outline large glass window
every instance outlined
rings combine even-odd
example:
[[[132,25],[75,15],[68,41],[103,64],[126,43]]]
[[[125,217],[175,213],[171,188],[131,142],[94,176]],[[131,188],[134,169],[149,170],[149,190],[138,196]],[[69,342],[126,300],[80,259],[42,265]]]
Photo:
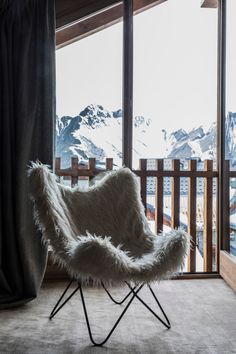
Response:
[[[61,165],[63,168],[71,166],[71,156],[77,156],[80,164],[87,164],[89,157],[96,158],[97,162],[103,165],[106,157],[113,158],[115,166],[121,166],[122,158],[122,45],[122,22],[116,24],[56,51],[57,81],[57,107],[56,130],[56,156],[61,158]]]
[[[138,158],[196,158],[200,160],[211,159],[216,159],[216,98],[217,86],[216,82],[217,64],[217,11],[210,9],[202,9],[199,4],[199,0],[169,0],[159,6],[153,7],[139,14],[134,17],[134,127],[133,150],[133,166],[138,167]]]
[[[156,6],[148,7],[134,0],[134,8],[136,12],[133,19],[133,53],[123,53],[123,23],[117,23],[65,47],[57,51],[57,91],[56,156],[61,157],[61,168],[71,167],[71,156],[78,157],[79,164],[86,166],[90,158],[96,158],[98,167],[104,167],[105,158],[113,158],[114,167],[122,166],[122,157],[132,156],[132,168],[137,174],[142,175],[139,170],[140,158],[148,160],[142,161],[144,178],[141,178],[141,191],[150,224],[153,231],[181,226],[191,233],[191,226],[195,247],[189,258],[191,265],[186,264],[185,271],[209,271],[216,270],[217,230],[217,210],[216,199],[217,173],[213,174],[212,165],[216,168],[217,134],[216,120],[217,96],[217,9],[201,9],[199,0],[169,0]],[[125,69],[129,68],[127,77],[123,76],[122,59],[124,54]],[[122,132],[122,122],[126,119],[129,124],[127,130]],[[126,107],[133,107],[133,116],[127,114]],[[132,27],[125,27],[126,34],[132,35]],[[129,151],[122,151],[122,139],[126,136],[124,149]],[[126,16],[126,25],[131,24],[130,17]],[[186,174],[192,167],[196,174]],[[160,167],[163,177],[156,177]],[[154,174],[147,176],[149,170],[155,170]],[[157,207],[161,195],[161,207]],[[124,115],[121,109],[124,103]],[[125,89],[122,94],[122,85]],[[126,89],[130,96],[125,94]]]
[[[147,168],[152,170],[156,168],[156,158],[165,159],[164,169],[172,169],[172,159],[181,159],[180,169],[188,169],[188,159],[197,159],[197,170],[204,170],[204,159],[213,160],[215,165],[217,149],[216,113],[217,107],[217,10],[200,8],[199,0],[170,0],[134,16],[134,106],[133,129],[133,168],[138,170],[140,158],[148,159]],[[205,220],[204,216],[205,200],[204,178],[197,178],[196,219],[196,271],[203,271]],[[188,178],[180,178],[180,225],[188,230]],[[164,223],[165,227],[171,226],[172,209],[172,178],[164,178]],[[214,254],[217,250],[216,239],[217,224],[216,219],[216,181],[214,178],[212,190],[212,247],[213,271],[216,266]],[[147,191],[148,209],[154,210],[148,214],[153,216],[152,222],[154,226],[156,195],[156,183],[155,178],[148,178],[147,185]]]

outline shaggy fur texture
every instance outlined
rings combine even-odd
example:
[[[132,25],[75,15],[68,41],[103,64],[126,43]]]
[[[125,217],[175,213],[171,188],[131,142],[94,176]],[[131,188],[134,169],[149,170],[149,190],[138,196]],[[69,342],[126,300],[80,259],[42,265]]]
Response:
[[[39,163],[32,163],[29,173],[31,193],[31,197],[34,202],[35,220],[41,230],[45,240],[50,240],[55,259],[68,270],[71,276],[86,279],[92,277],[95,281],[118,282],[125,280],[140,281],[148,282],[169,277],[182,268],[189,246],[189,237],[182,229],[174,230],[164,234],[154,235],[150,229],[144,211],[140,196],[140,191],[137,177],[127,168],[123,168],[117,171],[108,172],[97,185],[91,187],[86,191],[82,191],[78,188],[71,189],[57,182],[56,177],[46,166]]]

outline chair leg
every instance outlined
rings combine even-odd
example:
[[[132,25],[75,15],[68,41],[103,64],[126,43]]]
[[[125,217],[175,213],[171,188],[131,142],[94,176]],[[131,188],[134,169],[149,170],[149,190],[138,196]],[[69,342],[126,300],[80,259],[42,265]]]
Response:
[[[64,291],[54,307],[51,313],[49,318],[52,319],[61,309],[74,295],[79,289],[80,291],[81,298],[87,326],[90,339],[94,346],[103,346],[107,341],[110,337],[126,312],[133,301],[136,298],[167,328],[167,329],[171,329],[171,325],[166,314],[165,313],[158,299],[150,285],[148,283],[148,287],[162,313],[165,318],[166,322],[159,317],[138,295],[139,291],[144,287],[144,283],[138,286],[133,287],[127,282],[125,282],[131,291],[119,302],[115,300],[106,288],[102,282],[102,286],[112,301],[117,304],[121,304],[132,294],[133,294],[120,315],[110,331],[106,337],[102,342],[98,343],[94,340],[91,329],[87,311],[83,293],[82,286],[81,282],[79,280],[78,285],[75,289],[66,299],[61,305],[63,299],[70,287],[74,280],[71,280]]]
[[[52,311],[50,314],[49,319],[51,320],[61,309],[73,296],[79,289],[79,286],[72,292],[62,304],[61,303],[62,300],[66,294],[74,280],[71,280],[66,288],[57,302]]]
[[[169,320],[161,305],[154,292],[150,285],[148,283],[148,287],[153,296],[161,311],[166,320],[169,327],[168,329],[171,328],[171,325]]]
[[[161,319],[143,300],[139,297],[140,296],[136,294],[134,295],[151,313],[168,329],[172,328],[171,327],[171,325],[166,314],[165,313],[156,296],[150,285],[148,285],[148,287],[154,298],[161,311],[164,316],[166,320],[166,322]],[[128,282],[125,282],[133,293],[134,293],[131,286]]]
[[[108,295],[111,300],[116,304],[119,305],[123,304],[128,297],[133,293],[131,289],[130,292],[120,301],[115,300],[113,296],[110,293],[105,286],[103,282],[101,282],[101,284],[103,288]],[[137,285],[132,288],[134,290],[136,289],[138,285]]]
[[[88,315],[84,298],[81,283],[79,289],[80,289],[80,293],[84,312],[87,326],[90,339],[94,346],[103,346],[107,341],[110,337],[117,326],[129,307],[132,302],[137,295],[137,294],[142,288],[144,284],[141,284],[136,291],[132,289],[132,291],[133,295],[123,310],[121,314],[108,334],[104,340],[99,343],[95,342],[95,341],[93,338],[93,337],[89,321]]]

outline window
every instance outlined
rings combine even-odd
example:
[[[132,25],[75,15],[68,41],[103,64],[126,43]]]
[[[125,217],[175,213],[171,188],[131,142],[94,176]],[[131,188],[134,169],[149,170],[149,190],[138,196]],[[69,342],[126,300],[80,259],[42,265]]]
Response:
[[[199,160],[216,159],[216,102],[217,84],[216,80],[217,66],[217,11],[200,8],[198,0],[169,0],[160,6],[154,7],[134,17],[134,128],[133,151],[133,166],[138,167],[138,158],[195,158]]]
[[[86,164],[90,157],[96,158],[99,165],[104,165],[105,157],[113,158],[114,166],[121,166],[122,162],[122,22],[120,22],[62,48],[57,50],[56,54],[57,74],[57,108],[56,131],[56,156],[61,157],[61,165],[63,168],[70,167],[72,155],[78,157],[79,164]]]
[[[203,161],[207,159],[214,160],[214,167],[217,156],[217,126],[216,121],[217,111],[217,11],[200,8],[198,0],[169,0],[160,6],[155,7],[134,16],[134,91],[133,140],[133,168],[138,170],[140,157],[148,159],[148,169],[154,170],[156,166],[156,159],[165,158],[165,168],[171,170],[172,166],[172,159],[181,159],[181,169],[189,169],[187,160],[194,159],[198,160],[197,169],[204,169]],[[204,239],[204,197],[204,178],[197,178],[196,222],[197,226],[196,236],[197,254],[197,271],[203,271]],[[188,228],[188,191],[189,183],[188,178],[180,178],[180,226]],[[170,219],[172,215],[172,178],[164,178],[164,220]],[[216,180],[214,179],[212,191],[213,196],[212,229],[212,244],[213,250],[217,250],[216,193]],[[151,210],[155,210],[156,196],[156,185],[155,178],[148,178],[147,183],[148,206]],[[213,269],[216,268],[215,260],[213,255]],[[153,213],[152,224],[156,220]]]
[[[216,271],[217,233],[217,213],[216,190],[218,173],[216,169],[217,151],[217,120],[217,11],[200,7],[199,0],[187,0],[149,1],[152,7],[139,8],[141,2],[133,0],[133,10],[131,1],[125,0],[127,11],[124,23],[127,32],[123,37],[123,23],[120,22],[98,31],[93,30],[91,35],[58,50],[57,55],[57,138],[56,155],[62,158],[62,168],[71,167],[71,156],[77,156],[80,164],[87,164],[89,158],[96,158],[98,168],[104,167],[106,157],[113,158],[115,168],[128,161],[127,166],[133,169],[138,175],[140,158],[147,159],[147,168],[146,175],[141,183],[142,195],[151,227],[157,232],[158,212],[157,183],[158,177],[150,177],[149,170],[156,171],[157,159],[162,159],[164,174],[161,178],[163,183],[163,213],[161,221],[164,228],[181,226],[189,231],[190,217],[194,215],[195,224],[194,241],[196,246],[192,255],[193,260],[190,271]],[[196,162],[197,173],[187,176],[190,158]],[[195,206],[190,213],[190,201],[189,183],[192,176],[194,189],[192,202]],[[212,183],[208,189],[209,204],[206,203],[205,192],[206,176],[210,176]],[[206,172],[204,162],[207,159],[214,162],[214,168]],[[174,176],[178,176],[179,187],[173,194],[173,184]],[[171,176],[174,159],[178,159],[176,171]],[[209,256],[208,264],[203,262]],[[206,219],[211,227],[206,227]],[[125,47],[123,41],[130,45]],[[210,212],[206,211],[211,204]]]

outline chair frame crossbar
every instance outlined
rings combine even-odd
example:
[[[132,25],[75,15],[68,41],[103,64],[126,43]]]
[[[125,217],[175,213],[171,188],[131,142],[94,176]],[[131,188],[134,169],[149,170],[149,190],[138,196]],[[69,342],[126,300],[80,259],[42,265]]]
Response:
[[[53,309],[50,314],[49,319],[51,320],[64,306],[76,293],[79,289],[86,322],[89,335],[91,341],[94,346],[102,346],[106,343],[125,314],[131,304],[135,298],[141,302],[168,330],[172,327],[167,316],[156,295],[150,285],[148,283],[147,285],[154,299],[165,319],[165,320],[158,316],[154,310],[148,305],[146,303],[138,294],[145,284],[143,283],[133,286],[130,285],[130,283],[126,282],[125,283],[128,287],[130,291],[127,294],[122,300],[118,301],[113,297],[105,286],[103,282],[101,284],[103,288],[109,297],[114,303],[118,305],[122,305],[128,298],[130,298],[120,315],[111,329],[105,339],[100,342],[96,342],[93,337],[88,314],[84,297],[81,281],[72,279],[66,287]],[[73,282],[78,283],[76,287],[67,298],[63,302],[63,300],[71,286]]]

